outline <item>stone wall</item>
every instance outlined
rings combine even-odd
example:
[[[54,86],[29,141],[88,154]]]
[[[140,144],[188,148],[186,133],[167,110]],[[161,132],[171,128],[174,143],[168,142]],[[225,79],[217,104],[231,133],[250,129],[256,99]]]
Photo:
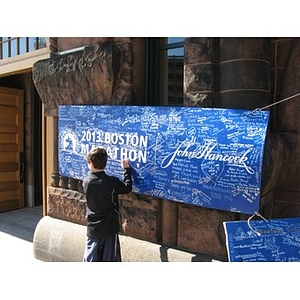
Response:
[[[184,106],[217,107],[251,109],[262,107],[293,93],[298,89],[298,77],[287,87],[295,72],[292,67],[298,67],[294,39],[246,38],[184,38]],[[145,38],[111,38],[89,46],[82,51],[61,56],[57,55],[48,60],[35,63],[33,71],[33,79],[41,98],[45,105],[45,114],[50,117],[56,117],[58,104],[77,104],[144,105],[145,75]],[[217,255],[226,256],[226,248],[223,221],[229,221],[247,219],[248,215],[203,208],[137,194],[131,193],[120,197],[120,208],[123,234],[151,241],[195,251],[199,251]],[[300,216],[299,195],[299,121],[296,103],[272,108],[269,130],[266,145],[262,178],[262,195],[260,212],[266,217]],[[81,182],[70,178],[58,177],[56,164],[54,171],[52,186],[48,188],[48,215],[54,217],[63,219],[84,225],[85,207],[81,192]],[[294,48],[295,55],[289,58]],[[56,130],[53,138],[57,140]],[[286,122],[282,123],[282,117]]]
[[[118,42],[106,41],[106,42],[95,44],[88,46],[81,51],[63,55],[54,55],[50,59],[38,61],[33,68],[33,80],[41,99],[45,106],[45,115],[50,116],[57,116],[57,111],[58,105],[78,104],[121,105],[131,104],[133,97],[131,84],[133,80],[132,75],[132,51],[130,42]]]

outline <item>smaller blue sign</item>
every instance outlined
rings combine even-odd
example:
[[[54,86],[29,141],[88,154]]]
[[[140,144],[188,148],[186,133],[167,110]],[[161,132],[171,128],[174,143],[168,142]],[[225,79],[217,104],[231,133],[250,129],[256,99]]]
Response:
[[[300,261],[300,218],[292,218],[290,219],[276,219],[268,220],[268,222],[262,220],[256,221],[245,221],[225,222],[223,223],[226,233],[228,257],[230,262],[296,262]]]

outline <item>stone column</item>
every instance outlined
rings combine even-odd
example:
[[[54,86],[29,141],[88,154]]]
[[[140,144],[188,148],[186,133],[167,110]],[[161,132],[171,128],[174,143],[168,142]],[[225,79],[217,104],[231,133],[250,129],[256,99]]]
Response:
[[[219,54],[220,59],[219,66],[219,103],[220,107],[242,109],[250,109],[261,108],[270,104],[271,100],[270,76],[271,74],[271,39],[267,38],[221,38]],[[269,131],[266,139],[262,175],[261,190],[260,211],[266,218],[270,217],[272,212],[273,192],[274,185],[277,179],[282,161],[281,157],[283,145],[279,137],[271,132],[269,127]],[[248,218],[248,216],[241,216],[241,219]],[[272,120],[272,113],[270,117]]]
[[[216,88],[216,79],[215,74],[217,53],[215,43],[216,45],[217,40],[213,38],[185,38],[184,41],[184,106],[214,107],[217,105]]]
[[[219,66],[219,106],[223,108],[250,109],[260,108],[269,104],[271,99],[270,92],[270,71],[271,49],[271,43],[269,38],[220,38],[219,57],[220,57]]]
[[[295,217],[300,215],[300,130],[300,95],[276,106],[275,109],[277,113],[276,125],[278,134],[281,139],[283,147],[283,151],[276,162],[278,166],[278,179],[275,185],[274,198],[274,207],[272,217],[277,218]],[[280,95],[280,99],[285,99],[289,97],[297,95],[300,91],[300,59],[299,55],[300,51],[300,38],[295,38],[293,49],[290,55],[284,77],[282,81],[282,89]],[[279,168],[281,162],[281,168]]]

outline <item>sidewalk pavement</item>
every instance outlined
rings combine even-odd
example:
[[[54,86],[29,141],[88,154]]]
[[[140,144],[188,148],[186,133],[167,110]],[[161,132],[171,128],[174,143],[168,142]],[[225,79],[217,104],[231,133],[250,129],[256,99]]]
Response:
[[[43,217],[42,212],[42,206],[40,206],[31,208],[27,207],[22,209],[14,210],[0,213],[0,265],[14,263],[15,264],[27,262],[31,262],[36,263],[41,261],[35,259],[33,255],[33,249],[32,244],[34,232],[36,226],[41,218]]]

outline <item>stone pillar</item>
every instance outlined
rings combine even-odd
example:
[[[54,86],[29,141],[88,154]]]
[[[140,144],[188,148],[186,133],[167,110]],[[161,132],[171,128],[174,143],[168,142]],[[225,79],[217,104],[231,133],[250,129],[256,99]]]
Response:
[[[274,201],[273,218],[283,218],[300,216],[300,107],[300,95],[287,101],[276,106],[275,108],[277,115],[276,125],[278,134],[281,138],[283,146],[283,152],[280,157],[282,161],[282,166],[278,171],[279,175],[275,186],[274,197]],[[300,39],[296,38],[286,69],[284,78],[282,82],[281,99],[285,99],[300,93],[300,61],[299,57],[300,49]]]
[[[246,109],[252,110],[256,108],[261,108],[270,104],[271,100],[270,78],[271,74],[271,39],[267,38],[220,38],[219,47],[219,70],[218,74],[219,82],[219,89],[218,100],[219,106],[223,108]],[[261,191],[260,211],[265,217],[269,217],[272,204],[272,187],[277,177],[276,166],[276,162],[280,154],[280,141],[269,133],[267,137],[265,147],[268,151],[268,155],[265,155],[263,165]],[[247,215],[241,215],[240,218],[247,219]]]
[[[223,108],[250,109],[259,108],[270,104],[270,71],[271,49],[271,43],[269,38],[220,38],[219,57],[219,72],[218,76],[219,80],[219,106]]]
[[[213,38],[185,38],[184,41],[184,106],[214,107],[217,105],[216,88],[216,81],[215,76],[217,51],[215,45],[217,40]]]

